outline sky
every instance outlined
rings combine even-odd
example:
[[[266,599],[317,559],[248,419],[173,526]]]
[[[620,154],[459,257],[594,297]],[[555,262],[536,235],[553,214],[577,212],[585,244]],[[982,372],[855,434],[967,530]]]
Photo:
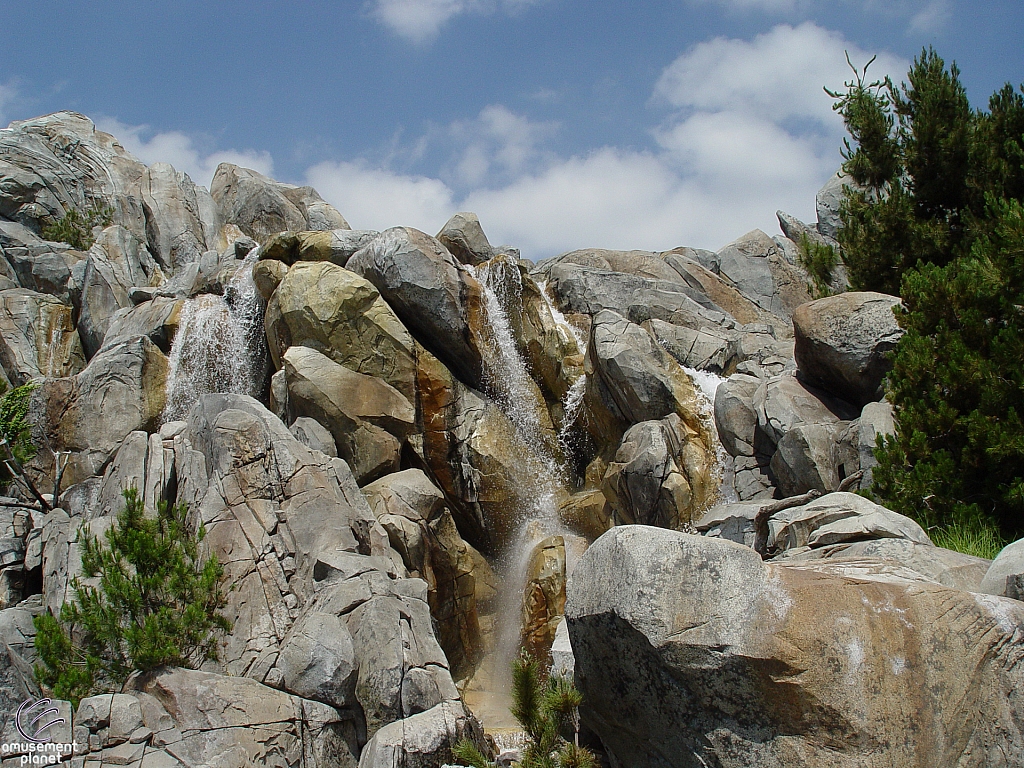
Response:
[[[1017,0],[641,0],[381,0],[264,2],[68,2],[0,0],[0,125],[67,108],[84,113],[146,163],[166,161],[207,187],[219,162],[234,162],[293,184],[311,184],[359,230],[409,225],[434,234],[455,211],[475,211],[492,243],[514,245],[532,260],[583,247],[656,250],[687,246],[716,250],[755,227],[776,235],[778,208],[813,223],[815,193],[839,167],[844,128],[823,88],[840,89],[852,75],[846,57],[859,68],[876,56],[868,75],[904,80],[911,61],[927,45],[958,66],[972,104],[980,109],[1004,82],[1024,83],[1024,2]]]

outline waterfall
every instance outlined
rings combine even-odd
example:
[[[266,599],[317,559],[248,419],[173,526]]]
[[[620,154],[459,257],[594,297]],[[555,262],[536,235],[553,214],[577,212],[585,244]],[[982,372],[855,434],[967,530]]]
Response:
[[[583,401],[586,388],[586,373],[581,373],[577,379],[570,385],[564,396],[562,403],[562,422],[559,428],[558,439],[563,451],[570,453],[572,449],[570,438],[571,431],[582,411]],[[583,355],[586,351],[586,341],[581,330],[569,323],[562,312],[556,307],[548,293],[546,280],[537,283],[541,295],[557,327],[568,331],[568,337],[575,341],[578,354]]]
[[[258,248],[250,252],[225,288],[224,295],[202,294],[187,299],[181,311],[178,329],[171,348],[166,389],[167,399],[163,415],[164,422],[184,419],[202,394],[229,393],[246,394],[259,398],[263,391],[267,352],[263,323],[263,301],[252,278],[252,269],[258,257]]]
[[[682,366],[693,382],[697,397],[698,417],[712,439],[717,463],[717,473],[719,480],[718,498],[712,503],[733,503],[738,501],[732,482],[733,470],[733,459],[720,443],[714,416],[714,402],[718,386],[727,380],[716,374],[686,366]]]

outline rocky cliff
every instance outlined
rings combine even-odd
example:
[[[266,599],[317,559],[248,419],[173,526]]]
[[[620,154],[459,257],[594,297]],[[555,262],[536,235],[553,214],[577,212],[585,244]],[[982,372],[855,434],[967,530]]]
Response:
[[[65,111],[0,130],[0,365],[7,384],[35,383],[29,414],[39,451],[25,472],[46,494],[40,504],[16,483],[0,501],[0,663],[3,741],[18,741],[11,712],[40,691],[31,674],[35,614],[59,611],[81,569],[81,536],[110,527],[125,488],[136,487],[150,512],[161,500],[188,505],[190,525],[208,532],[202,546],[225,566],[231,627],[217,659],[196,670],[165,668],[132,677],[121,691],[85,698],[50,735],[77,743],[76,764],[158,766],[441,766],[460,737],[486,746],[496,677],[487,672],[512,642],[573,673],[584,695],[584,737],[614,766],[1024,766],[1022,562],[1012,547],[995,564],[935,547],[917,524],[850,492],[870,485],[875,437],[895,429],[883,396],[887,354],[899,338],[891,296],[847,292],[814,301],[797,243],[803,236],[834,245],[840,177],[818,195],[819,221],[808,226],[780,212],[781,235],[752,231],[714,252],[682,247],[663,252],[580,249],[534,264],[508,246],[492,247],[475,215],[460,212],[434,236],[400,225],[382,232],[356,230],[311,188],[283,184],[237,166],[221,165],[208,191],[165,164],[146,167],[83,116]],[[42,237],[63,216],[109,210],[86,252]]]

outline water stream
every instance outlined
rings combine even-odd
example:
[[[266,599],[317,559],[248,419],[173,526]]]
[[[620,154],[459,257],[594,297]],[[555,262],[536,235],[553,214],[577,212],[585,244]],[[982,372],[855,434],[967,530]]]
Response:
[[[167,384],[167,399],[163,415],[164,422],[184,419],[202,394],[229,393],[245,394],[259,398],[263,390],[267,353],[263,322],[264,303],[252,278],[252,269],[259,256],[259,248],[251,250],[226,287],[223,295],[203,294],[187,298],[181,312],[178,329],[171,348]]]

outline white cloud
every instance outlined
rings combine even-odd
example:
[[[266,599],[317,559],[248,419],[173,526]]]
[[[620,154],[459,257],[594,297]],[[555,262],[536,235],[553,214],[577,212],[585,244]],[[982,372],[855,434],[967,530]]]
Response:
[[[655,98],[677,107],[711,111],[740,111],[756,113],[769,120],[810,119],[829,126],[836,124],[837,117],[831,108],[833,101],[823,90],[824,86],[839,90],[852,74],[846,62],[846,51],[854,64],[865,64],[872,55],[847,41],[839,33],[824,29],[809,21],[798,26],[780,25],[750,41],[719,37],[697,45],[667,67],[655,87]],[[881,55],[871,67],[872,74],[906,71],[904,61],[892,56]]]
[[[447,138],[456,142],[450,184],[431,177],[405,175],[359,163],[324,163],[310,170],[306,178],[356,226],[377,229],[403,224],[435,233],[457,209],[477,212],[492,242],[520,246],[525,256],[536,259],[583,246],[661,250],[683,245],[716,249],[753,228],[778,232],[774,214],[779,208],[813,223],[815,193],[842,162],[838,152],[844,129],[821,86],[840,87],[851,75],[844,56],[847,50],[855,64],[867,61],[869,55],[834,32],[806,23],[796,27],[781,25],[749,41],[719,38],[697,45],[666,68],[655,86],[653,101],[673,107],[672,115],[651,132],[657,144],[650,152],[606,146],[587,154],[560,158],[544,148],[559,126],[535,122],[500,105],[487,106],[475,119],[449,125]],[[906,72],[906,62],[891,56],[880,56],[870,71],[875,75]]]
[[[491,105],[484,108],[475,120],[454,122],[449,128],[449,134],[459,147],[455,176],[461,183],[472,186],[479,185],[489,178],[494,179],[496,174],[515,175],[522,173],[544,156],[539,146],[557,132],[558,124],[553,122],[535,122],[514,113],[502,105]]]
[[[423,44],[436,38],[442,27],[450,18],[467,13],[492,13],[499,9],[507,13],[514,13],[540,0],[370,0],[369,5],[371,15],[400,36],[418,44]]]
[[[952,0],[930,0],[927,5],[912,17],[909,30],[912,33],[930,34],[943,30],[952,16]]]
[[[353,228],[382,230],[396,225],[411,226],[430,233],[437,232],[456,210],[452,191],[440,180],[422,176],[403,175],[379,168],[373,168],[362,162],[325,162],[308,169],[305,182],[316,188],[319,193],[342,213]]]
[[[705,5],[709,4],[718,5],[731,12],[742,13],[758,11],[783,15],[803,14],[815,9],[830,10],[840,3],[874,14],[888,20],[897,19],[908,24],[907,33],[912,34],[932,34],[945,28],[952,16],[952,0],[688,0],[692,4]]]
[[[252,150],[220,150],[204,154],[196,146],[194,139],[186,134],[177,131],[159,132],[145,138],[151,132],[147,125],[128,125],[111,118],[96,120],[97,128],[115,136],[126,149],[147,165],[157,162],[169,163],[177,170],[187,173],[195,183],[209,187],[216,169],[221,162],[233,163],[269,176],[273,176],[273,162],[269,153]]]

